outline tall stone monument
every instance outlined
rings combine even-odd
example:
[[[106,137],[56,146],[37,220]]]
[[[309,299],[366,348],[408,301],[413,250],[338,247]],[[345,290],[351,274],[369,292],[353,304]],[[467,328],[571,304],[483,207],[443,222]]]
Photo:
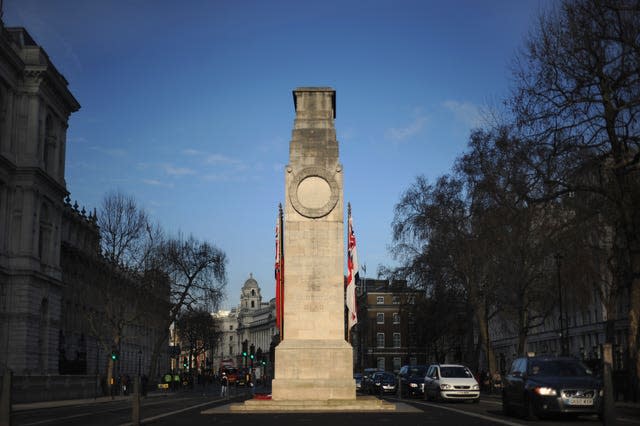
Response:
[[[296,114],[290,147],[289,163],[285,172],[284,246],[284,293],[283,338],[275,350],[275,375],[272,385],[271,399],[258,398],[247,400],[241,404],[230,404],[229,412],[285,412],[289,411],[330,412],[355,411],[396,411],[396,406],[372,396],[356,398],[353,364],[352,347],[345,341],[344,290],[344,237],[343,180],[334,124],[336,109],[336,97],[333,88],[303,87],[292,91]],[[211,409],[202,413],[215,414],[219,409]]]
[[[275,377],[272,383],[272,400],[347,400],[356,398],[353,376],[352,347],[344,340],[344,235],[343,180],[334,120],[336,112],[336,97],[333,88],[303,87],[293,91],[296,115],[290,145],[289,163],[285,172],[284,247],[285,268],[284,283],[284,322],[283,341],[276,347]]]

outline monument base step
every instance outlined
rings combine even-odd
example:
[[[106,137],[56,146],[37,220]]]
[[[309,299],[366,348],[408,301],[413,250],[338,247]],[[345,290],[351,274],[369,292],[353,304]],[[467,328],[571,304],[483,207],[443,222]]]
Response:
[[[243,403],[233,404],[229,405],[229,412],[251,412],[255,413],[266,412],[370,412],[391,412],[396,411],[396,404],[387,402],[374,397],[363,396],[352,399],[308,400],[268,400],[254,399],[248,400]]]

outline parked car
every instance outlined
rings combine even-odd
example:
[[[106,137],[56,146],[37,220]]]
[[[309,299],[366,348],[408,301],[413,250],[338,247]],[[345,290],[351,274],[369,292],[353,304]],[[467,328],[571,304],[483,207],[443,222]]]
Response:
[[[480,392],[480,386],[470,370],[465,366],[457,364],[432,364],[428,369],[424,381],[424,396],[425,400],[435,399],[452,401],[454,400],[479,402]]]
[[[377,372],[383,371],[377,368],[366,368],[363,370],[362,379],[361,390],[364,392],[368,392],[368,390],[371,386],[371,379],[373,374]]]
[[[356,391],[360,391],[362,388],[362,374],[360,373],[354,373],[354,375],[353,375],[355,383]]]
[[[398,376],[400,383],[402,396],[419,396],[423,394],[424,378],[426,376],[427,366],[425,365],[404,365],[399,371]]]
[[[374,374],[372,378],[372,388],[370,389],[370,393],[377,394],[395,393],[397,389],[397,382],[396,377],[394,374],[387,372],[380,372]]]
[[[379,386],[380,382],[380,377],[385,374],[387,373],[383,371],[377,371],[372,374],[371,374],[369,379],[367,382],[366,387],[363,391],[369,394],[373,394],[377,392],[377,386]],[[376,387],[376,383],[378,384]]]
[[[509,372],[503,379],[502,400],[503,411],[507,416],[518,410],[525,418],[534,419],[549,413],[592,414],[602,415],[603,387],[602,382],[581,362],[575,358],[547,356],[519,357],[513,362]]]

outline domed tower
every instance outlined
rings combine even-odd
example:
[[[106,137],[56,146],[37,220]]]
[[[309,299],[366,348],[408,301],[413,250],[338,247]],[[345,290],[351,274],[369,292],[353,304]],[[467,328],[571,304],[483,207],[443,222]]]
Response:
[[[262,299],[259,286],[256,280],[253,277],[251,272],[249,278],[245,282],[242,288],[241,295],[241,309],[245,309],[252,310],[259,309],[261,306]]]

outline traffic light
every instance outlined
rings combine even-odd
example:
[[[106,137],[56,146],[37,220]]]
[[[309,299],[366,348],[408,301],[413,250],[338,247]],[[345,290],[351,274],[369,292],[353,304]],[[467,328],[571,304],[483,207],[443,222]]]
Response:
[[[117,350],[116,349],[112,349],[110,356],[111,360],[113,361],[117,361],[118,359],[118,355],[119,355]]]
[[[183,367],[186,368],[188,367],[188,361],[187,357],[184,357],[183,360]]]
[[[247,357],[247,353],[248,352],[244,351],[243,350],[242,355],[245,359]]]

